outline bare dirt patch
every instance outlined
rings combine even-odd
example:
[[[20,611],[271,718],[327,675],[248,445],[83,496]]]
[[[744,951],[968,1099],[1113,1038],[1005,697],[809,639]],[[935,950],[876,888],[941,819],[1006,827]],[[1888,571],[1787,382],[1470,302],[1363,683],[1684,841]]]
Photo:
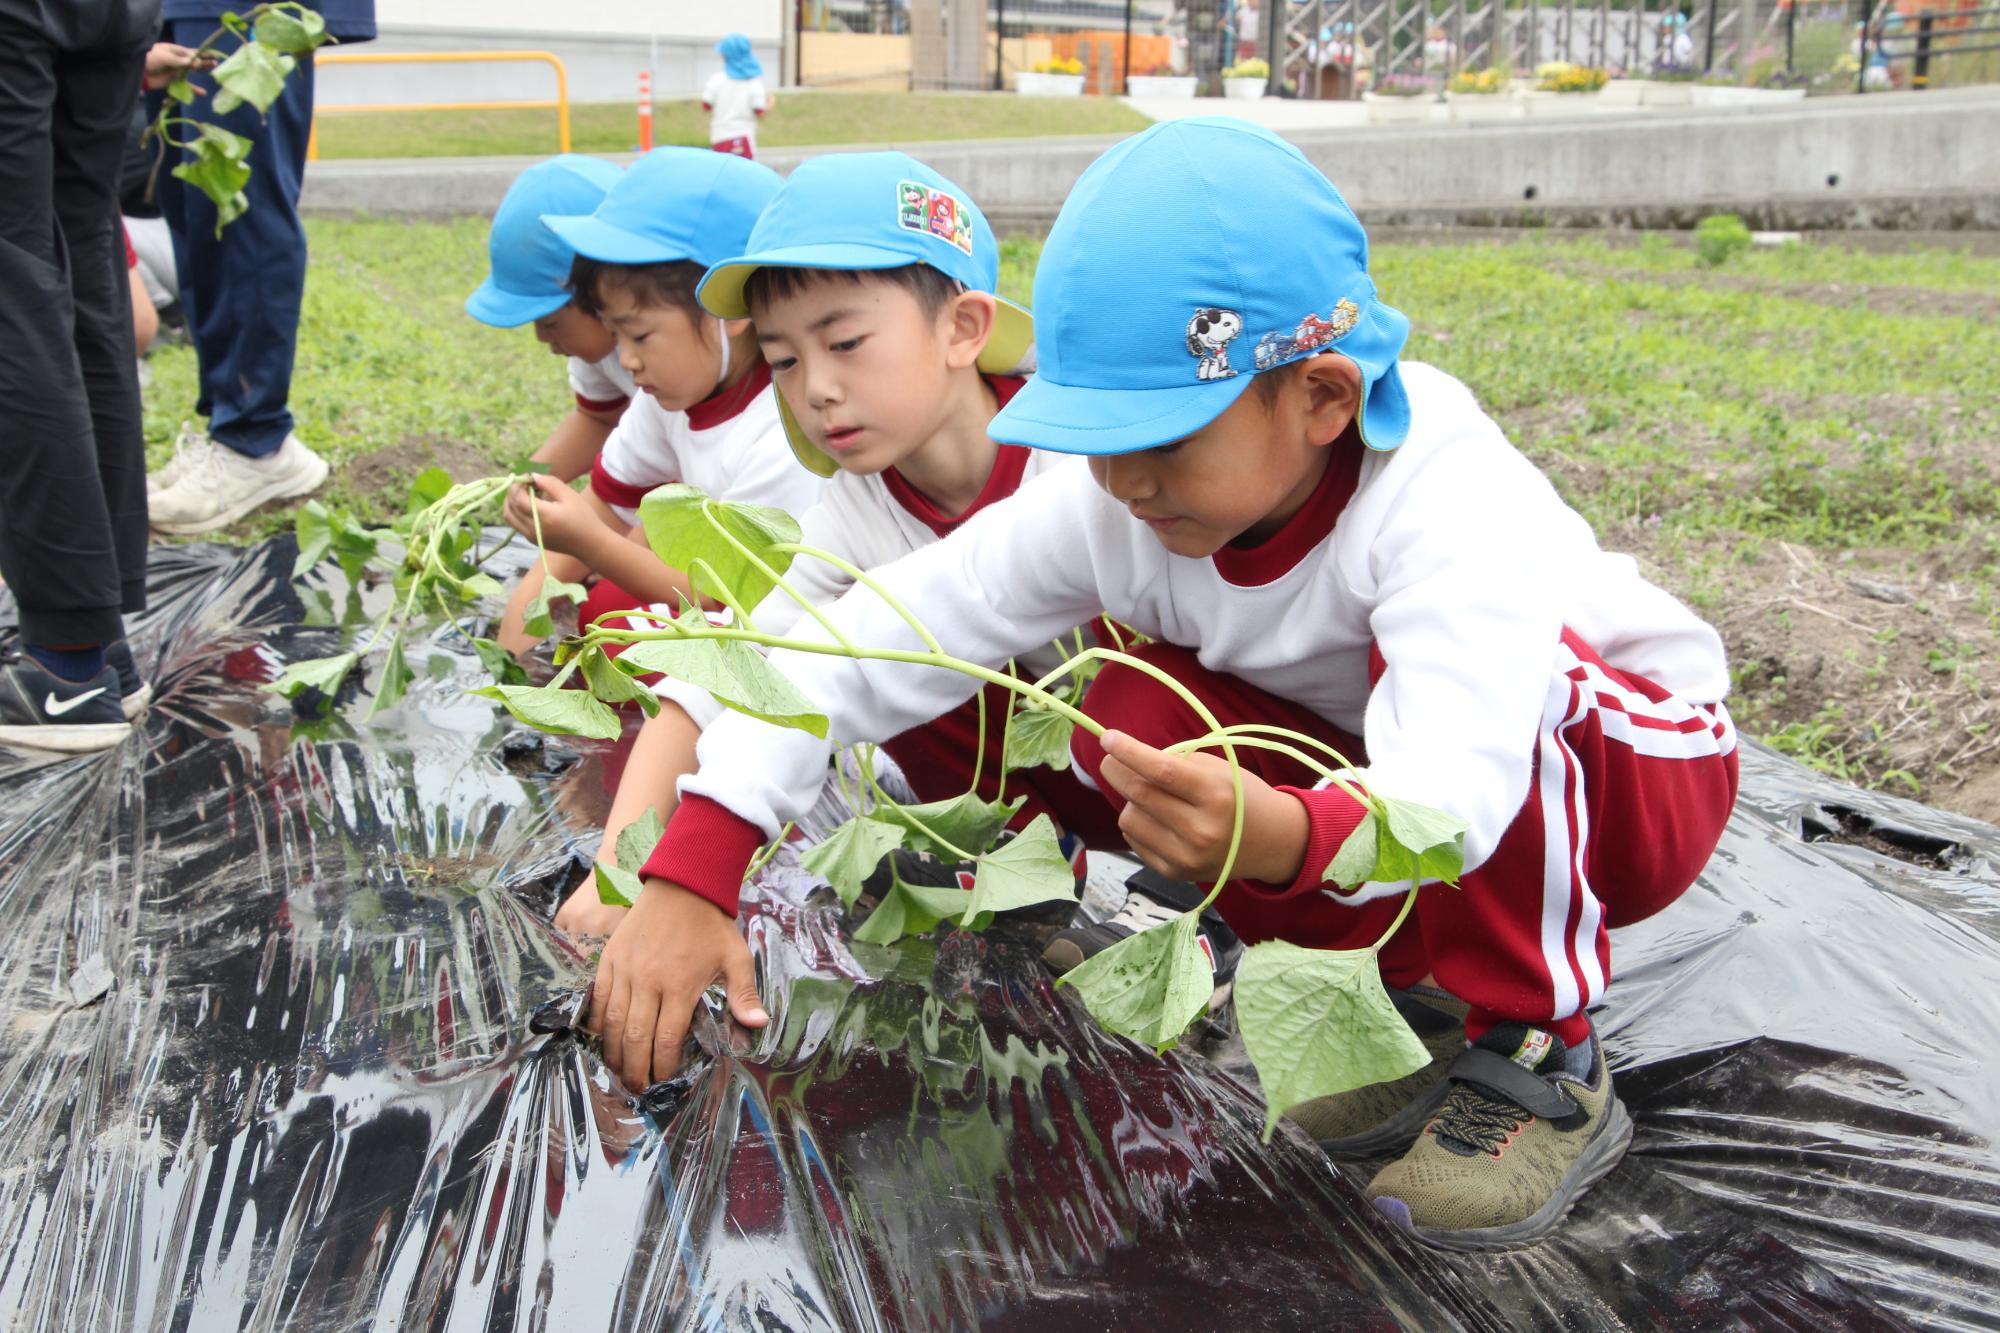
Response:
[[[1659,582],[1696,603],[1724,637],[1736,682],[1731,709],[1741,729],[1843,779],[1920,797],[1932,805],[2000,822],[2000,699],[1990,682],[2000,658],[1986,586],[1977,576],[1972,552],[1855,551],[1830,558],[1794,543],[1749,541],[1673,549],[1645,524],[1606,534],[1606,544],[1635,553]]]
[[[444,436],[406,435],[402,440],[340,463],[335,471],[341,487],[355,494],[396,494],[402,492],[418,474],[432,467],[441,467],[459,484],[495,473],[493,458],[473,445]]]

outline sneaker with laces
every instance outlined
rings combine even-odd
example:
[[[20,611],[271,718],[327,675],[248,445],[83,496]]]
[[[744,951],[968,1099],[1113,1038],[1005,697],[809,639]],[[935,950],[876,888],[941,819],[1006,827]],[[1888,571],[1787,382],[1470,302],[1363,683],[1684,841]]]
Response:
[[[1535,1243],[1552,1232],[1582,1193],[1614,1168],[1631,1142],[1633,1123],[1615,1092],[1594,1031],[1587,1077],[1572,1074],[1566,1044],[1553,1034],[1516,1022],[1495,1026],[1458,1057],[1447,1074],[1451,1090],[1409,1150],[1375,1176],[1366,1193],[1376,1209],[1429,1245],[1462,1252],[1508,1249]]]
[[[174,452],[159,470],[148,473],[146,480],[149,500],[157,493],[170,487],[177,481],[184,466],[183,458],[190,450],[209,447],[209,440],[205,433],[195,428],[189,422],[183,422],[175,438]]]
[[[153,697],[151,687],[139,671],[128,640],[122,638],[105,646],[106,662],[118,676],[121,710],[127,720],[134,720],[148,708]]]
[[[1438,1110],[1450,1089],[1446,1073],[1466,1048],[1465,1033],[1466,1003],[1440,990],[1388,990],[1388,994],[1399,1014],[1433,1056],[1426,1066],[1402,1078],[1310,1100],[1289,1108],[1283,1114],[1316,1140],[1330,1157],[1345,1160],[1373,1157],[1405,1149]]]
[[[54,675],[24,656],[0,668],[0,744],[65,754],[83,754],[113,748],[132,732],[120,706],[118,674],[108,665],[90,681],[72,682]]]
[[[1127,897],[1123,906],[1107,920],[1072,927],[1058,933],[1043,950],[1043,963],[1060,975],[1125,938],[1166,922],[1199,905],[1206,895],[1198,885],[1167,878],[1144,868],[1127,879]],[[1217,1013],[1229,999],[1243,947],[1235,932],[1211,909],[1202,911],[1197,930],[1197,942],[1213,968],[1215,984],[1208,1003],[1208,1013]]]
[[[293,435],[288,435],[280,449],[266,458],[249,458],[203,435],[183,443],[170,467],[174,468],[170,484],[148,493],[152,528],[175,536],[205,533],[230,525],[268,502],[306,495],[317,489],[328,478],[328,464]]]

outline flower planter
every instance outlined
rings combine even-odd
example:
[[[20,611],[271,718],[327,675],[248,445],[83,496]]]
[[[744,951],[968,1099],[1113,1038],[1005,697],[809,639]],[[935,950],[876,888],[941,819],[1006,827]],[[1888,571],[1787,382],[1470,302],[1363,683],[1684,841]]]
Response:
[[[1527,114],[1535,116],[1573,116],[1587,114],[1595,110],[1598,104],[1595,92],[1560,92],[1541,90],[1529,90],[1516,95],[1522,100]]]
[[[1683,81],[1638,81],[1642,83],[1641,94],[1642,106],[1686,106],[1692,103],[1695,84]]]
[[[1020,95],[1033,96],[1060,96],[1075,97],[1083,95],[1085,75],[1025,71],[1016,75],[1015,92]]]
[[[1192,99],[1196,94],[1198,81],[1195,76],[1169,76],[1148,75],[1130,77],[1127,81],[1127,95],[1134,98],[1177,99]]]
[[[1361,99],[1368,107],[1368,119],[1374,123],[1408,123],[1450,119],[1450,105],[1438,103],[1432,94],[1402,96],[1364,92]]]
[[[1694,106],[1749,106],[1772,105],[1802,100],[1806,89],[1768,89],[1694,84],[1687,86]]]
[[[1526,114],[1526,103],[1508,94],[1470,94],[1446,92],[1450,120],[1466,121],[1523,118]]]
[[[1260,77],[1235,77],[1223,79],[1224,98],[1236,100],[1256,100],[1264,97],[1268,80]]]

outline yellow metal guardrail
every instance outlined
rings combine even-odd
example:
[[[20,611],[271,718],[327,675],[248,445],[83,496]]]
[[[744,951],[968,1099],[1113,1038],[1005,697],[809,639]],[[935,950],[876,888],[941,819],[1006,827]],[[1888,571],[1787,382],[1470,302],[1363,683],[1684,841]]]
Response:
[[[566,67],[560,58],[548,51],[523,50],[507,51],[401,53],[339,52],[317,54],[315,66],[376,64],[514,62],[547,63],[555,72],[557,95],[554,100],[509,100],[432,103],[377,103],[317,105],[306,154],[308,162],[317,160],[317,118],[320,113],[360,113],[455,109],[474,110],[516,109],[555,109],[558,114],[559,152],[569,153],[571,146],[571,126]]]

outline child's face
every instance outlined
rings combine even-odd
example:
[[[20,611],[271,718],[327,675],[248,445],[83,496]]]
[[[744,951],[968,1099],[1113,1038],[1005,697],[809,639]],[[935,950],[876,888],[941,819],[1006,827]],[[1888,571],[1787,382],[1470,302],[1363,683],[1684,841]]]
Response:
[[[974,338],[963,334],[949,302],[933,319],[913,294],[893,282],[865,279],[858,282],[827,280],[761,304],[754,315],[757,336],[778,388],[806,437],[850,473],[877,474],[907,458],[937,433],[949,411],[952,369],[972,366],[984,342],[984,325]]]
[[[555,355],[574,357],[594,363],[610,355],[616,346],[614,336],[596,317],[581,310],[572,302],[534,321],[534,329],[537,339]]]
[[[1342,356],[1316,356],[1307,371],[1287,376],[1276,402],[1268,406],[1253,386],[1216,419],[1181,442],[1128,454],[1092,457],[1088,464],[1098,485],[1127,508],[1172,554],[1201,559],[1240,539],[1251,545],[1270,537],[1301,509],[1324,474],[1329,442],[1338,438],[1352,419],[1359,392],[1359,372]]]
[[[697,322],[676,305],[640,305],[628,290],[613,283],[603,283],[601,293],[602,320],[615,336],[620,365],[632,375],[638,387],[670,411],[683,411],[703,401],[715,391],[722,374],[722,343],[718,322],[706,317]]]

